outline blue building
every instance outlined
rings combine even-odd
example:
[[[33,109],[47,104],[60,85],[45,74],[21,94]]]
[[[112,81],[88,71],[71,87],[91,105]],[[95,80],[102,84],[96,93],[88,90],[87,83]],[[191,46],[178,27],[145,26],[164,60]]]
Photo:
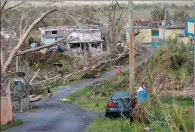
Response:
[[[65,27],[60,27],[61,26],[57,27],[53,27],[39,28],[39,29],[41,33],[41,44],[49,44],[58,40],[62,39],[64,36],[66,32],[65,31]]]
[[[185,18],[185,19],[187,23],[187,25],[185,29],[185,35],[191,38],[192,40],[194,37],[194,19],[192,18]]]

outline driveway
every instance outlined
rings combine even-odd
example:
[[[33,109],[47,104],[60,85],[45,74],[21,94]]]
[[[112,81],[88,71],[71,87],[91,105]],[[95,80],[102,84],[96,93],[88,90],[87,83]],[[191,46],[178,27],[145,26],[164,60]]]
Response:
[[[70,94],[83,87],[94,83],[100,81],[107,79],[115,75],[118,71],[117,69],[113,69],[104,73],[99,77],[94,79],[84,79],[79,82],[76,83],[69,86],[65,86],[61,88],[58,92],[54,93],[54,96],[51,98],[46,97],[41,100],[42,101],[37,102],[33,102],[33,105],[39,107],[38,111],[32,112],[27,112],[14,114],[15,119],[21,119],[26,122],[25,123],[21,125],[14,127],[11,128],[5,131],[21,131],[19,132],[26,131],[67,131],[72,132],[79,131],[83,131],[87,126],[90,122],[102,116],[101,114],[91,112],[81,108],[73,104],[65,104],[60,102],[59,100],[64,97]],[[153,50],[149,48],[149,50],[148,48],[149,54],[144,57],[140,59],[136,60],[135,64],[136,66],[140,65],[143,61],[146,61],[151,54],[152,54]],[[128,70],[128,65],[125,65],[123,69],[124,71]]]

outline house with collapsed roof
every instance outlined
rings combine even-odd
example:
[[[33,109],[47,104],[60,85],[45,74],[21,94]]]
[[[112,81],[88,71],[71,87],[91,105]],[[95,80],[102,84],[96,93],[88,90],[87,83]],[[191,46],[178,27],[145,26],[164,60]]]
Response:
[[[103,52],[103,42],[104,42],[101,37],[100,25],[85,25],[75,29],[75,26],[63,26],[51,27],[39,28],[39,29],[41,33],[41,44],[45,45],[48,44],[55,42],[55,41],[63,39],[63,37],[67,35],[68,34],[67,38],[62,41],[59,45],[64,46],[69,52],[76,53],[74,52],[80,53],[86,51],[88,51],[92,53],[101,52]]]

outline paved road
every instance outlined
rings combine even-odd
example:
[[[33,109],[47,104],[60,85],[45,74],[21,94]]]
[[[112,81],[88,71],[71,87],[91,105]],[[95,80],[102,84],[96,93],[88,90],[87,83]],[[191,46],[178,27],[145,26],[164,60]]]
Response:
[[[105,72],[100,77],[93,79],[85,79],[78,82],[69,86],[62,87],[59,91],[55,93],[53,97],[51,99],[47,98],[47,97],[38,102],[35,102],[32,104],[40,108],[37,111],[33,112],[18,113],[14,115],[16,119],[21,119],[25,121],[25,123],[21,125],[8,129],[7,131],[21,131],[19,132],[26,131],[67,131],[71,132],[80,131],[84,130],[89,123],[93,120],[98,118],[102,116],[102,114],[100,113],[93,113],[83,109],[73,104],[65,104],[60,102],[59,100],[64,97],[83,87],[94,83],[103,80],[107,79],[113,76],[117,73],[118,69],[113,69],[113,70]],[[147,49],[150,51],[148,55],[142,59],[136,61],[136,66],[140,65],[142,62],[147,60],[149,54],[149,57],[153,51],[153,49]],[[127,65],[123,67],[124,71],[128,70],[128,65]]]

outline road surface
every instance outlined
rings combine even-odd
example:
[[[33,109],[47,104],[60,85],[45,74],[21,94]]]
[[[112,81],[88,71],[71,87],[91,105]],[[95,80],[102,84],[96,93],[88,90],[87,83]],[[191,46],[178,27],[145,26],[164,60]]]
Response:
[[[27,112],[14,114],[15,119],[22,119],[25,123],[21,125],[14,127],[11,128],[5,131],[21,131],[19,132],[26,131],[67,131],[72,132],[79,131],[83,131],[87,126],[90,122],[104,115],[101,114],[103,113],[94,113],[81,108],[73,104],[65,104],[60,102],[59,100],[81,88],[99,81],[107,79],[115,75],[118,71],[117,69],[113,69],[113,70],[103,73],[100,77],[93,79],[85,79],[78,82],[69,86],[65,86],[63,87],[57,92],[54,95],[51,99],[47,97],[38,102],[35,102],[32,104],[40,108],[39,109],[33,112]],[[149,50],[148,48],[149,54],[141,60],[137,60],[135,64],[136,66],[140,65],[143,61],[146,61],[151,54],[152,54],[153,50],[149,48]],[[124,71],[128,70],[128,65],[125,65],[123,69]]]

